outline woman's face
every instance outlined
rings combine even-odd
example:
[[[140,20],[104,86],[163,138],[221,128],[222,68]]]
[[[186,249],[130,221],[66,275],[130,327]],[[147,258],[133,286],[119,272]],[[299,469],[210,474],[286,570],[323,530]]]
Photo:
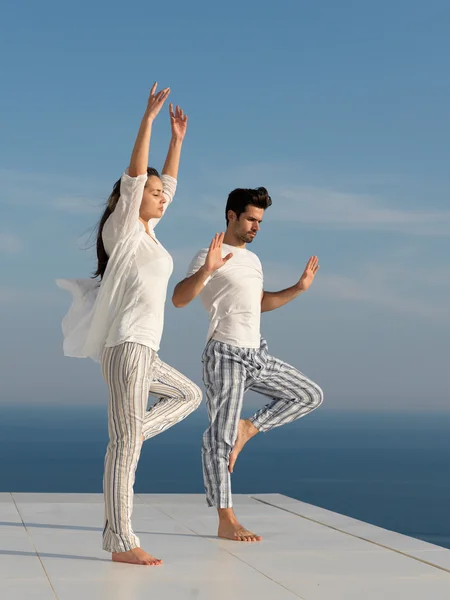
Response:
[[[163,214],[163,209],[166,199],[163,193],[163,186],[160,178],[152,175],[148,177],[144,190],[140,210],[140,216],[144,221],[148,221],[153,218],[160,218]]]

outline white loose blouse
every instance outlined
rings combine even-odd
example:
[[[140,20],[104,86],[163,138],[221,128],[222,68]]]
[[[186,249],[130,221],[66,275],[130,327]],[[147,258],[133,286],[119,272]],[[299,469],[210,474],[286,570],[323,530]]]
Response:
[[[66,356],[84,358],[88,357],[100,363],[103,347],[117,345],[127,341],[137,342],[158,352],[164,323],[164,311],[168,282],[173,269],[172,258],[156,238],[154,229],[160,219],[152,219],[148,222],[150,235],[146,233],[144,225],[139,219],[139,212],[147,174],[131,177],[125,172],[121,179],[120,198],[114,211],[103,226],[102,239],[109,258],[106,270],[101,281],[90,279],[58,279],[56,284],[72,293],[73,302],[62,323],[64,339],[63,350]],[[177,180],[167,175],[162,175],[163,191],[166,198],[163,215],[174,197]]]

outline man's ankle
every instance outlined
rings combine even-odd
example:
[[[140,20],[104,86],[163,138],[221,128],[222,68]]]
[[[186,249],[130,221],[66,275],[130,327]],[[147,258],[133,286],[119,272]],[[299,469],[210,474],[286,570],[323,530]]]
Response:
[[[233,523],[237,523],[238,522],[236,517],[232,508],[219,508],[218,511],[219,520],[221,521],[225,521]]]
[[[259,431],[254,424],[250,419],[246,419],[248,420],[245,420],[245,423],[247,431],[250,437],[253,437],[259,433]]]

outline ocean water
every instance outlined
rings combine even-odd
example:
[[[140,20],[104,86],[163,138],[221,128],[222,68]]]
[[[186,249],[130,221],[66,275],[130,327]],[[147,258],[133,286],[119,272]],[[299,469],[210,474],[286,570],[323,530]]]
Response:
[[[337,412],[320,409],[305,418],[252,439],[240,455],[232,481],[234,493],[263,493],[276,492],[449,548],[450,542],[450,414],[414,413]],[[61,407],[39,406],[1,407],[0,412],[0,491],[23,492],[101,492],[104,454],[107,442],[106,405]],[[203,493],[203,487],[200,456],[201,436],[207,424],[207,416],[203,407],[172,429],[145,442],[136,477],[135,491],[142,493]]]

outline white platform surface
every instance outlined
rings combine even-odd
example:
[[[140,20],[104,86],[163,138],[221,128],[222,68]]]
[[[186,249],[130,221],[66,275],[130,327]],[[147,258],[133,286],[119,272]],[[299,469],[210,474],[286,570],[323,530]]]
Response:
[[[286,600],[299,598],[309,600],[450,600],[450,550],[392,532],[278,494],[234,495],[236,515],[245,526],[263,536],[263,543],[249,545],[216,538],[216,515],[214,509],[206,508],[203,495],[136,495],[133,522],[144,549],[165,561],[162,567],[144,567],[112,563],[109,555],[101,550],[103,498],[96,494],[48,494],[0,493],[0,600],[243,600]]]

